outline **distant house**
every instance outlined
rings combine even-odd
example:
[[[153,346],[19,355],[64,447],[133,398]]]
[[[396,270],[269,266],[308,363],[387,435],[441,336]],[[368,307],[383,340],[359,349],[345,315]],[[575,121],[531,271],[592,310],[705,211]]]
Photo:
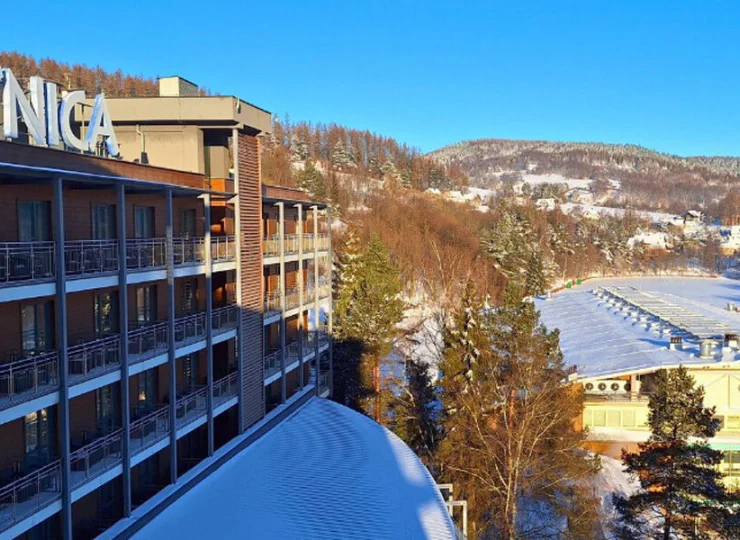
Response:
[[[705,216],[703,212],[696,210],[689,210],[684,213],[684,224],[691,223],[703,223]]]
[[[556,206],[556,202],[554,198],[539,198],[535,203],[536,207],[540,210],[546,211],[550,211],[554,210]]]

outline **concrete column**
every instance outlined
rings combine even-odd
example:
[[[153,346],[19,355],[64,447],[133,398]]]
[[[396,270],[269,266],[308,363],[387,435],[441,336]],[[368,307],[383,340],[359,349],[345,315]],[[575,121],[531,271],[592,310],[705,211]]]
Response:
[[[328,324],[327,328],[329,340],[329,374],[328,378],[329,396],[333,396],[333,305],[333,292],[330,288],[330,294],[328,298],[328,310],[327,314],[328,320]],[[333,252],[331,232],[332,218],[331,208],[328,206],[326,211],[327,223],[328,251],[327,266],[328,273],[327,278],[329,287],[332,287],[333,281]]]
[[[303,359],[304,355],[303,342],[305,331],[303,322],[304,308],[304,290],[305,286],[303,274],[304,270],[303,257],[303,247],[304,234],[302,204],[295,205],[297,212],[297,232],[299,240],[298,273],[299,303],[298,329],[299,357],[299,386],[302,391],[305,383],[304,378],[304,372]]]
[[[212,283],[212,265],[211,212],[211,198],[210,194],[203,195],[204,209],[204,216],[205,224],[204,228],[205,240],[205,276],[206,298],[206,339],[207,361],[207,417],[208,439],[208,455],[212,456],[214,451],[213,394],[214,375],[213,362],[212,309],[213,300]]]
[[[166,192],[166,234],[167,256],[168,324],[168,355],[169,377],[169,413],[170,435],[170,481],[174,484],[177,480],[177,444],[176,410],[177,392],[175,342],[175,291],[173,239],[173,199],[172,188],[167,187]]]
[[[124,517],[130,516],[132,509],[131,505],[130,436],[130,402],[129,379],[128,350],[128,300],[126,254],[126,221],[125,186],[120,182],[116,187],[117,193],[117,229],[119,266],[118,279],[120,349],[119,353],[121,365],[120,391],[122,407],[122,439],[123,497]]]
[[[313,216],[314,246],[314,296],[313,300],[314,316],[315,343],[314,342],[315,354],[316,376],[316,394],[320,395],[319,387],[320,365],[320,345],[318,337],[318,331],[320,328],[320,315],[319,292],[319,261],[318,238],[318,206],[312,206]]]
[[[279,211],[279,244],[280,248],[279,259],[280,312],[279,331],[280,335],[281,357],[281,403],[285,403],[287,394],[286,379],[286,320],[285,315],[286,309],[285,296],[286,290],[285,267],[285,231],[284,208],[284,203],[278,202],[276,205]]]
[[[56,347],[59,352],[58,360],[59,364],[58,369],[60,386],[59,393],[58,423],[61,436],[61,460],[62,504],[61,514],[62,536],[65,540],[72,540],[72,506],[70,476],[70,422],[69,399],[68,360],[68,337],[66,295],[64,210],[63,199],[63,179],[57,175],[53,180],[54,192],[54,231],[56,254],[55,264],[56,286],[55,308],[56,340]]]

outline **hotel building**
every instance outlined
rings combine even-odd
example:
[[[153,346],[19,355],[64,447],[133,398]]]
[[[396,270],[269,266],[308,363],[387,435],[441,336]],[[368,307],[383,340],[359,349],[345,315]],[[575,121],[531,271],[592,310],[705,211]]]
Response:
[[[173,77],[160,80],[159,97],[106,100],[121,151],[117,158],[107,157],[104,144],[87,153],[71,152],[61,144],[40,146],[26,133],[0,144],[0,399],[0,538],[90,538],[127,519],[139,508],[156,515],[164,493],[172,501],[238,450],[250,444],[313,397],[331,394],[331,259],[330,214],[325,202],[309,200],[305,192],[264,184],[260,172],[260,137],[271,129],[270,113],[232,96],[203,97],[188,81]],[[73,128],[81,139],[90,128],[91,101],[77,104]]]

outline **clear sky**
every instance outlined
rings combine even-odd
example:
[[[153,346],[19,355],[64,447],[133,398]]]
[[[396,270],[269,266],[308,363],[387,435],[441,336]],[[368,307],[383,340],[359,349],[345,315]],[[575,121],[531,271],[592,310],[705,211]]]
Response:
[[[427,151],[461,140],[487,137],[633,143],[680,155],[740,155],[740,1],[627,0],[392,1],[376,0],[331,2],[291,1],[181,1],[63,2],[44,0],[37,2],[4,2],[1,11],[0,48],[153,77],[178,74],[219,93],[236,95],[281,116],[288,112],[292,119],[339,123],[388,135]]]

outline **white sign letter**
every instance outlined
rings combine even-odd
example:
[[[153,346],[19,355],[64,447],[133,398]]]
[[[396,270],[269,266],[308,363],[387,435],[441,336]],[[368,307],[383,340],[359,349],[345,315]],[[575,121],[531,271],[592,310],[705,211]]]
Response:
[[[104,96],[102,93],[96,96],[89,126],[86,138],[86,143],[90,151],[94,151],[99,136],[103,137],[107,147],[108,153],[112,156],[117,156],[119,153],[119,148]]]
[[[30,82],[33,107],[29,103],[9,68],[1,68],[0,73],[0,80],[4,81],[3,94],[3,129],[5,138],[18,138],[18,115],[22,117],[30,135],[38,145],[46,146],[46,131],[43,94],[43,81],[38,77],[32,77]]]
[[[69,147],[84,152],[87,148],[81,139],[80,139],[73,133],[71,125],[71,116],[76,104],[77,104],[85,99],[85,92],[80,90],[71,92],[64,96],[62,100],[59,112],[59,125],[63,141]]]

